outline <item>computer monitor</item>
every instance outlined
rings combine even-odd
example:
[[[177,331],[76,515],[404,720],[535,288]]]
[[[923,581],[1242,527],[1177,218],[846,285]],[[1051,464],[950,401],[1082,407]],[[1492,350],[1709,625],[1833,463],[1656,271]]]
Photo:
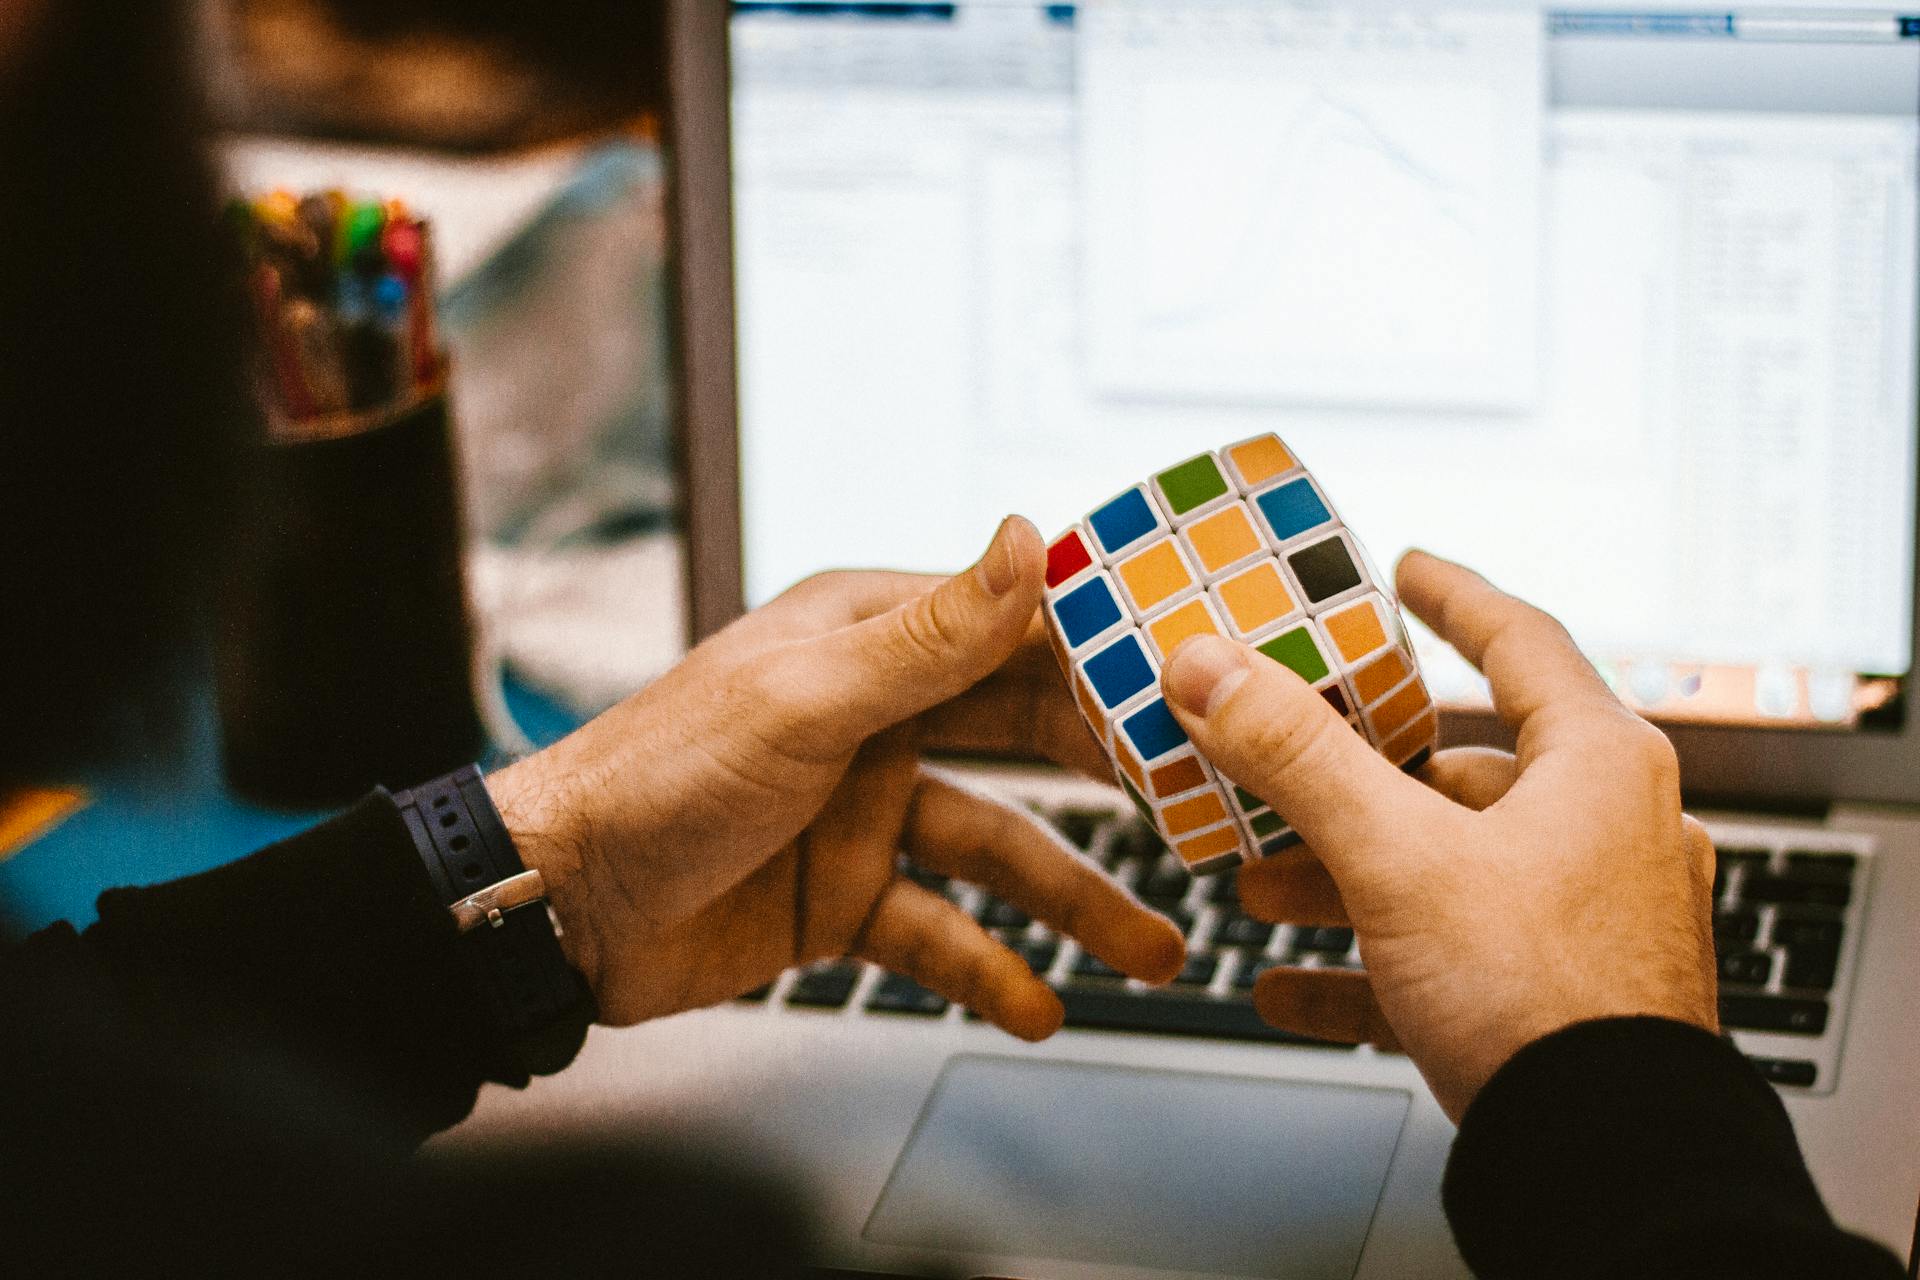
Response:
[[[1114,490],[1193,451],[1270,429],[1295,445],[1380,561],[1415,543],[1463,560],[1558,614],[1630,703],[1674,725],[1691,780],[1719,791],[1920,798],[1920,743],[1903,714],[1914,651],[1916,156],[1920,141],[1920,20],[1848,9],[1669,13],[1496,4],[1304,7],[1240,0],[971,1],[951,4],[735,3],[731,20],[731,240],[738,370],[739,550],[749,604],[820,568],[858,563],[941,570],[965,562],[1007,510],[1057,529]],[[1437,695],[1459,708],[1485,704],[1465,664],[1429,639],[1422,652]]]

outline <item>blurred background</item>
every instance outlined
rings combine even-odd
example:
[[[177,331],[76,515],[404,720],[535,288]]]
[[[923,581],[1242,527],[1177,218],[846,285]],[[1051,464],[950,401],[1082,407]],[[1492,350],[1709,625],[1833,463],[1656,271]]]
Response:
[[[596,0],[538,7],[505,0],[205,0],[200,9],[204,74],[218,131],[217,154],[233,191],[344,187],[403,199],[434,226],[442,323],[453,359],[450,391],[473,549],[471,576],[484,646],[536,689],[575,714],[600,710],[668,663],[681,644],[679,576],[674,559],[663,191],[658,122],[665,95],[660,4]]]
[[[538,6],[499,0],[191,0],[182,7],[223,195],[339,190],[402,204],[431,226],[440,335],[451,361],[447,392],[464,523],[477,707],[496,756],[542,745],[647,681],[682,650],[685,626],[671,438],[664,192],[659,123],[664,96],[661,4],[597,0]],[[0,891],[21,923],[92,919],[94,895],[106,885],[155,881],[209,867],[310,823],[324,808],[248,803],[224,785],[214,681],[200,668],[186,674],[184,751],[154,750],[0,825]],[[82,36],[101,25],[97,15],[71,22]]]

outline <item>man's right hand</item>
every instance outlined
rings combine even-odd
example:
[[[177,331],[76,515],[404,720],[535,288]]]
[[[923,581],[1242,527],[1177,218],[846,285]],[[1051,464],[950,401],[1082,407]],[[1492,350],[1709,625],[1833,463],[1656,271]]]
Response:
[[[1183,644],[1163,675],[1168,699],[1197,746],[1229,777],[1264,798],[1298,830],[1307,845],[1242,869],[1238,882],[1245,909],[1264,920],[1352,926],[1367,972],[1279,968],[1264,974],[1254,992],[1258,1009],[1271,1022],[1322,1038],[1399,1044],[1411,1055],[1448,1114],[1457,1120],[1485,1081],[1523,1045],[1573,1023],[1610,1016],[1655,1015],[1717,1030],[1710,894],[1714,854],[1703,827],[1681,813],[1677,761],[1666,737],[1619,702],[1556,621],[1458,565],[1415,551],[1402,560],[1396,577],[1403,601],[1489,678],[1498,714],[1518,734],[1516,755],[1480,749],[1442,750],[1422,771],[1424,786],[1381,758],[1291,671],[1240,645],[1209,636]]]

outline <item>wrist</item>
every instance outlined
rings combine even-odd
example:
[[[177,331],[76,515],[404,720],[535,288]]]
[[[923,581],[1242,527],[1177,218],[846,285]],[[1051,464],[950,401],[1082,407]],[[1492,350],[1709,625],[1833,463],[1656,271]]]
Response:
[[[1710,996],[1703,1008],[1677,991],[1632,992],[1623,990],[1597,993],[1544,1006],[1512,1009],[1475,1040],[1475,1049],[1457,1076],[1451,1099],[1441,1099],[1456,1123],[1491,1079],[1532,1046],[1574,1028],[1592,1023],[1640,1019],[1682,1024],[1716,1036],[1719,1028]]]
[[[584,842],[577,828],[575,813],[542,753],[530,756],[484,777],[483,783],[526,869],[540,872],[547,901],[560,925],[560,944],[568,962],[598,990],[597,947],[584,894]]]

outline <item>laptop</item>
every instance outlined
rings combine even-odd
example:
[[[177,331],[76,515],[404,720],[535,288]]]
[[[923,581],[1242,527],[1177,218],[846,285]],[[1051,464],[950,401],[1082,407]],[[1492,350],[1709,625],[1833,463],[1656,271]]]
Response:
[[[1920,717],[1908,716],[1916,643],[1916,154],[1920,152],[1920,17],[1811,4],[1725,13],[1479,3],[1294,7],[1251,0],[675,3],[669,4],[679,342],[692,630],[701,636],[816,569],[863,564],[942,571],[966,563],[1008,510],[1055,530],[1151,471],[1221,443],[1275,430],[1308,461],[1383,562],[1415,542],[1464,560],[1559,614],[1626,700],[1673,733],[1688,794],[1722,851],[1714,893],[1724,1021],[1735,1043],[1780,1090],[1828,1204],[1841,1222],[1906,1252],[1920,1195],[1920,1022],[1909,996],[1920,962]],[[491,1090],[458,1140],[614,1128],[751,1150],[813,1196],[829,1262],[854,1273],[1085,1278],[1463,1276],[1438,1199],[1453,1129],[1403,1056],[1306,1040],[1260,1024],[1248,1001],[1252,977],[1269,965],[1363,966],[1349,930],[1266,926],[1239,912],[1232,875],[1191,879],[1111,787],[1027,763],[984,761],[952,766],[1033,808],[1188,933],[1189,965],[1168,989],[1143,989],[979,889],[930,877],[1061,991],[1068,1026],[1044,1045],[1020,1045],[911,983],[849,962],[799,970],[731,1005],[592,1037],[576,1066],[522,1094]],[[1449,744],[1500,741],[1483,682],[1443,645],[1416,633]]]

